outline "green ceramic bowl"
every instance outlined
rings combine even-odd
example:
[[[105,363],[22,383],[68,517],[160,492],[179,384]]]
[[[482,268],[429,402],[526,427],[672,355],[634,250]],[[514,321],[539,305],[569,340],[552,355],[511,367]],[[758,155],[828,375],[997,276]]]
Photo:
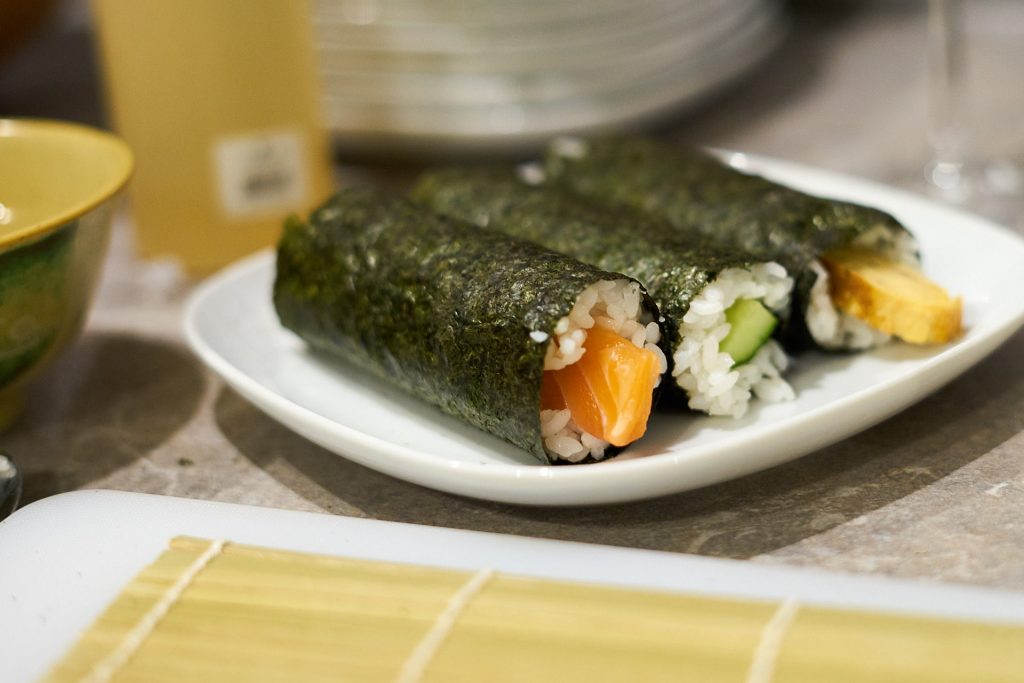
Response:
[[[77,334],[83,324],[105,253],[116,199],[132,172],[132,155],[126,144],[113,135],[82,126],[58,122],[0,119],[0,429],[19,413],[24,384],[45,365]]]

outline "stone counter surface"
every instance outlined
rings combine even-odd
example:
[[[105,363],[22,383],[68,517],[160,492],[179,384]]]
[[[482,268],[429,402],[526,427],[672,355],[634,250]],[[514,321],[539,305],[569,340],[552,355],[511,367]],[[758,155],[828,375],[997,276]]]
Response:
[[[82,338],[30,389],[26,415],[1,441],[26,472],[26,502],[67,490],[101,487],[497,532],[973,584],[1024,590],[1024,334],[1018,333],[981,364],[925,400],[865,432],[790,463],[747,477],[697,491],[642,502],[590,508],[528,508],[465,499],[404,483],[349,462],[297,436],[258,411],[207,371],[184,345],[180,327],[182,303],[193,285],[169,263],[143,263],[134,258],[127,218],[118,224],[97,304]],[[808,4],[798,12],[792,38],[756,75],[669,128],[678,139],[774,156],[911,187],[925,155],[924,7],[913,3],[882,3],[862,10],[839,5],[820,15]],[[399,184],[409,169],[344,167],[343,180],[357,174]]]

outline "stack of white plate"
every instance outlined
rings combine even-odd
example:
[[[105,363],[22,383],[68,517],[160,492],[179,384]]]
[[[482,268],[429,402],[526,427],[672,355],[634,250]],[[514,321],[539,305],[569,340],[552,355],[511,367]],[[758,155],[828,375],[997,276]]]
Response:
[[[368,149],[477,149],[528,148],[557,134],[595,130],[637,123],[704,97],[756,64],[780,42],[786,23],[778,0],[443,0],[315,0],[315,33],[327,123],[340,142]]]

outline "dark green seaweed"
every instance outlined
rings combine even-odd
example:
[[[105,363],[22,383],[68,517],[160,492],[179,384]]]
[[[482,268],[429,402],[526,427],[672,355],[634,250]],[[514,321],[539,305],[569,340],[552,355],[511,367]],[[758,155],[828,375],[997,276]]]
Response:
[[[599,206],[556,188],[527,186],[517,180],[513,172],[503,169],[452,168],[426,172],[418,181],[411,194],[414,199],[446,215],[505,232],[517,238],[529,240],[607,270],[626,273],[645,285],[665,319],[663,323],[668,348],[675,349],[680,342],[679,326],[694,297],[724,269],[730,267],[749,267],[753,262],[747,257],[708,249],[680,240],[675,229],[657,219],[629,209]]]
[[[539,400],[547,339],[537,331],[550,335],[559,319],[568,314],[581,291],[598,280],[623,278],[524,241],[437,215],[409,201],[367,188],[349,188],[337,194],[310,215],[309,220],[289,219],[278,250],[274,303],[283,325],[303,338],[311,347],[348,360],[479,428],[508,441],[548,463],[540,435]],[[648,298],[644,303],[654,318],[659,314]]]
[[[593,200],[637,209],[666,220],[683,234],[697,236],[721,247],[741,249],[753,258],[779,261],[796,280],[793,306],[805,315],[811,287],[817,277],[808,265],[829,249],[845,246],[867,230],[882,225],[893,234],[906,231],[892,215],[870,207],[812,196],[754,175],[745,174],[700,151],[644,137],[608,137],[583,141],[579,146],[556,141],[549,148],[544,165],[547,182],[561,186]],[[802,315],[793,315],[786,334],[791,347],[805,346],[811,341]]]

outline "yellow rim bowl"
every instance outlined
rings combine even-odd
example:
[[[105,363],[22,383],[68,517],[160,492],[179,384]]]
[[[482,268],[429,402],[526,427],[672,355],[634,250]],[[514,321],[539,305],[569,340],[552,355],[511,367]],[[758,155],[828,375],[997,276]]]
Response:
[[[35,120],[0,119],[0,276],[0,430],[13,421],[21,411],[23,387],[65,347],[81,328],[101,265],[109,233],[114,199],[132,174],[133,158],[128,146],[116,136],[76,124]]]
[[[51,121],[20,119],[0,119],[0,252],[23,242],[36,239],[86,213],[117,193],[128,182],[133,166],[133,156],[127,144],[114,135],[81,125]]]

